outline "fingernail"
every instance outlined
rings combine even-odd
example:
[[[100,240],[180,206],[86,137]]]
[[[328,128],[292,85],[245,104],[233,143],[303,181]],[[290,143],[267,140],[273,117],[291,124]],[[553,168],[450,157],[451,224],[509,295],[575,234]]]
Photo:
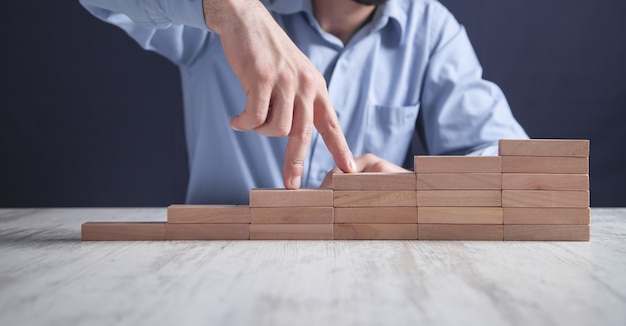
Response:
[[[293,190],[294,189],[299,189],[301,185],[301,176],[297,176],[292,179],[291,180],[290,184]]]
[[[349,165],[350,171],[348,172],[357,172],[357,167],[355,161],[352,159],[349,160]]]

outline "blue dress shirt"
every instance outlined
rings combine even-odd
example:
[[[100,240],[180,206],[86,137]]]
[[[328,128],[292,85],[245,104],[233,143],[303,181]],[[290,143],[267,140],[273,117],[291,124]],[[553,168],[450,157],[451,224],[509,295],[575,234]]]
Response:
[[[514,118],[503,94],[496,85],[482,79],[482,70],[464,29],[439,2],[428,0],[391,0],[377,9],[370,23],[363,27],[345,45],[336,37],[322,30],[313,15],[311,0],[269,0],[263,2],[279,24],[326,78],[329,94],[350,147],[355,156],[372,153],[401,166],[410,152],[412,139],[415,134],[429,155],[497,155],[497,140],[505,138],[528,138],[524,131]],[[246,204],[249,190],[256,187],[282,188],[282,170],[286,139],[261,136],[253,132],[236,132],[229,127],[230,118],[239,114],[245,106],[246,96],[224,55],[218,35],[208,30],[204,22],[202,0],[81,0],[82,4],[93,14],[103,20],[121,27],[145,49],[156,51],[179,66],[182,80],[190,176],[187,197],[187,203],[226,204]],[[302,187],[318,187],[326,174],[335,164],[321,137],[314,131],[302,181]]]

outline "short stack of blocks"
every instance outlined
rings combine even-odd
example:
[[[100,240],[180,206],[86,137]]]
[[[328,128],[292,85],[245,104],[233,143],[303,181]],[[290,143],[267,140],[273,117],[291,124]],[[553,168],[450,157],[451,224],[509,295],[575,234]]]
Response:
[[[415,156],[415,173],[354,173],[333,175],[333,189],[251,189],[249,206],[203,205],[172,205],[168,207],[167,222],[122,222],[86,223],[82,225],[82,240],[124,241],[139,240],[415,240],[520,240],[589,241],[589,223],[590,219],[588,162],[589,140],[501,140],[499,157],[458,156]]]

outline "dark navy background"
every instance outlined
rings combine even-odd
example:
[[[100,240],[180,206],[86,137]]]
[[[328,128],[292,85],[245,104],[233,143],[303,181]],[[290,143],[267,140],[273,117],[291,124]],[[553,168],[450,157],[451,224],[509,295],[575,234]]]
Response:
[[[141,49],[119,29],[98,21],[80,7],[77,0],[37,2],[3,2],[0,10],[0,207],[117,206],[163,206],[184,201],[188,175],[183,128],[181,91],[177,68],[159,56]],[[502,87],[517,118],[532,138],[579,138],[591,140],[591,184],[592,206],[626,206],[626,126],[626,3],[622,0],[442,0],[461,23],[465,25],[483,66],[485,77]]]

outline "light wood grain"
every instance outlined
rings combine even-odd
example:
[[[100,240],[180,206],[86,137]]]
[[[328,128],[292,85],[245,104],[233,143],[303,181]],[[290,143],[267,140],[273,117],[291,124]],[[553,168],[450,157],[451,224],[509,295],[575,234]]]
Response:
[[[500,207],[418,207],[418,223],[433,224],[503,224],[503,209]]]
[[[564,208],[571,207],[589,207],[590,199],[589,191],[561,191],[539,190],[502,190],[502,207],[560,207]]]
[[[504,173],[502,176],[502,189],[513,190],[589,190],[589,176],[586,174],[536,174],[514,173]]]
[[[333,174],[333,190],[391,190],[395,191],[404,190],[415,190],[415,173],[341,173]]]
[[[503,225],[481,225],[459,224],[418,224],[418,240],[445,240],[492,241],[503,241]]]
[[[172,224],[168,223],[166,226],[166,239],[169,240],[248,240],[250,236],[249,224],[191,224],[187,223],[183,224]]]
[[[165,240],[165,223],[159,222],[87,222],[82,225],[81,230],[81,239],[84,241],[138,241],[161,240]]]
[[[352,224],[356,223],[385,224],[416,224],[418,221],[418,208],[414,206],[412,207],[341,207],[335,208],[335,223],[345,223]]]
[[[333,224],[250,224],[250,240],[333,240]]]
[[[170,205],[167,210],[168,223],[223,223],[236,224],[241,223],[246,224],[250,224],[250,210],[249,206],[223,205]]]
[[[590,230],[589,225],[504,225],[504,240],[511,241],[584,241],[590,241]]]
[[[525,207],[521,208],[505,207],[503,210],[503,224],[567,224],[572,225],[581,224],[585,225],[590,223],[591,211],[590,207],[578,208],[547,208]]]
[[[334,207],[371,207],[378,206],[395,207],[416,206],[416,195],[415,191],[334,191]]]
[[[416,189],[419,190],[498,190],[502,189],[502,173],[422,173],[420,174],[416,174]]]
[[[497,156],[432,156],[414,156],[414,162],[415,172],[418,173],[501,173],[501,158]]]
[[[334,239],[337,240],[417,240],[417,224],[334,224]]]
[[[544,157],[522,156],[502,156],[502,170],[503,174],[508,173],[543,173],[566,174],[589,174],[589,166],[587,157]]]
[[[333,207],[280,207],[258,208],[256,207],[251,209],[251,223],[256,224],[332,224],[333,222],[334,211]]]
[[[501,206],[501,191],[493,190],[419,190],[417,193],[417,206],[434,207],[444,206],[453,207],[470,207],[474,206],[491,207],[497,207]]]
[[[589,157],[589,140],[576,140],[554,139],[534,139],[530,140],[499,140],[499,156],[509,156],[513,155],[520,156],[553,156],[566,157],[570,156],[575,157]]]
[[[333,207],[333,189],[301,189],[297,190],[275,189],[252,189],[250,192],[250,207]]]

